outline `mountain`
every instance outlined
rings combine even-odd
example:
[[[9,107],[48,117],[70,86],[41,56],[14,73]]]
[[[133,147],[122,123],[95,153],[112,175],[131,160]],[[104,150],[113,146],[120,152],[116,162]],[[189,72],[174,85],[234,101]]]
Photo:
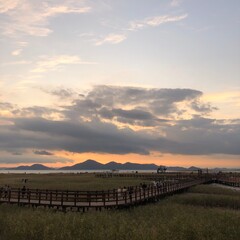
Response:
[[[30,170],[40,170],[38,171],[45,170],[87,170],[120,170],[140,170],[144,171],[145,170],[149,170],[156,171],[158,167],[158,165],[154,164],[143,164],[127,162],[123,164],[112,161],[108,163],[104,164],[102,164],[94,160],[90,159],[89,159],[85,161],[71,166],[68,166],[57,169],[52,168],[45,166],[41,164],[34,164],[30,166],[21,166],[14,168],[1,168],[0,170],[21,170],[25,171]],[[186,168],[177,166],[169,167],[171,166],[167,167],[167,171],[179,171],[177,172],[184,171],[196,171],[202,168],[200,168],[193,166]],[[222,171],[231,172],[240,171],[240,169],[220,168],[214,168],[208,170],[212,172],[217,172]]]
[[[58,170],[114,170],[112,169],[119,170],[156,170],[158,166],[154,164],[142,164],[132,163],[128,162],[123,164],[114,162],[114,161],[104,164],[102,164],[94,160],[89,159],[84,162],[76,164],[72,166],[64,167],[63,167]]]
[[[154,164],[143,164],[127,162],[123,164],[122,163],[118,163],[113,161],[105,164],[102,164],[94,160],[90,159],[87,160],[83,162],[70,166],[63,167],[58,169],[57,170],[64,170],[62,171],[69,170],[120,170],[132,170],[132,171],[136,170],[140,170],[144,171],[145,170],[149,170],[156,171],[158,167],[158,165]],[[34,164],[30,166],[21,166],[14,168],[7,168],[4,170],[25,170],[23,171],[32,170],[55,170],[57,169],[51,168],[50,168],[41,164]],[[195,171],[199,169],[199,168],[193,166],[189,168],[180,167],[176,166],[177,167],[167,167],[168,172],[169,171]]]
[[[60,168],[59,170],[100,170],[104,169],[103,166],[103,164],[99,163],[98,162],[94,160],[89,159],[81,163],[76,164],[72,166],[68,166]]]
[[[41,164],[34,164],[30,166],[21,166],[14,168],[9,168],[5,170],[55,170],[52,168],[50,168]]]
[[[110,163],[105,164],[105,167],[108,169],[112,169],[110,170],[115,169],[119,169],[119,166],[120,164],[116,162],[112,161],[113,162],[108,162]]]
[[[84,162],[76,164],[72,166],[63,167],[57,170],[114,170],[152,170],[156,171],[158,167],[158,165],[154,164],[143,164],[127,162],[123,164],[112,161],[108,163],[104,164],[102,164],[94,160],[89,159]],[[168,172],[169,171],[196,171],[201,168],[198,168],[193,166],[189,168],[180,167],[176,166],[177,167],[167,167]]]
[[[121,164],[119,169],[122,170],[120,169],[133,170],[157,170],[158,166],[154,164],[142,164],[134,163],[126,162],[128,163]]]

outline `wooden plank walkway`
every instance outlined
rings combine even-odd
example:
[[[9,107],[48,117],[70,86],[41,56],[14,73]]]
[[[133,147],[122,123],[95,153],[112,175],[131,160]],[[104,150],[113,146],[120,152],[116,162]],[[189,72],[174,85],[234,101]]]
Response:
[[[116,189],[105,191],[75,191],[53,190],[31,189],[21,190],[23,189],[8,189],[0,188],[0,203],[14,204],[21,205],[26,205],[34,207],[43,207],[54,208],[65,211],[67,210],[78,211],[82,211],[84,212],[90,209],[100,210],[114,208],[119,208],[137,205],[149,202],[154,202],[159,200],[165,196],[181,192],[195,185],[214,182],[236,187],[240,187],[240,176],[225,175],[221,176],[213,175],[206,175],[202,176],[195,176],[191,178],[174,179],[171,181],[160,182],[156,185],[134,186],[123,189]]]
[[[192,186],[208,182],[210,179],[202,178],[177,182],[166,182],[156,186],[148,185],[142,187],[138,186],[130,187],[126,189],[116,189],[105,191],[62,191],[58,190],[54,191],[52,190],[28,189],[24,191],[21,189],[10,189],[7,191],[2,188],[0,191],[0,203],[4,203],[22,205],[28,205],[34,207],[38,207],[40,206],[65,210],[85,211],[93,208],[97,210],[112,208],[118,208],[136,205],[160,200],[164,196],[183,191]]]
[[[217,183],[229,186],[236,187],[240,187],[240,176],[219,176],[221,177],[213,178],[212,177],[212,181]]]

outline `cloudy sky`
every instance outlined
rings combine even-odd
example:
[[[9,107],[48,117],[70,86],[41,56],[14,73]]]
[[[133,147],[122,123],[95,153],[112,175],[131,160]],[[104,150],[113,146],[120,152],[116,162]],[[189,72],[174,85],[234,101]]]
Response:
[[[0,0],[0,167],[24,164],[43,163],[49,166],[60,166],[73,164],[91,158],[103,163],[111,161],[165,164],[169,166],[232,167],[240,167],[240,4],[240,0],[113,0]]]

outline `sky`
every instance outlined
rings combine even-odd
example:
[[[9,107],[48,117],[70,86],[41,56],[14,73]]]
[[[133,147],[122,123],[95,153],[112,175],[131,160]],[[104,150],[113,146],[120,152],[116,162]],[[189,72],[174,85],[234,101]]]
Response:
[[[75,164],[91,158],[103,163],[114,161],[119,162],[152,163],[169,166],[230,167],[240,168],[240,0],[232,0],[111,0],[0,0],[0,167],[39,163],[55,167]]]

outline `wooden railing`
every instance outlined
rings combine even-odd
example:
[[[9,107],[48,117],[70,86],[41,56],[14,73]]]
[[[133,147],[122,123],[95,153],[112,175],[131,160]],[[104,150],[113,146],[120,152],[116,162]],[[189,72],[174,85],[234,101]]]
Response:
[[[122,207],[131,205],[135,205],[150,201],[158,201],[161,197],[181,191],[195,185],[208,182],[211,179],[203,178],[199,178],[197,179],[190,179],[183,181],[169,181],[157,184],[156,186],[152,185],[134,186],[126,188],[116,189],[105,191],[68,191],[52,190],[30,189],[15,189],[17,188],[10,189],[0,188],[0,202],[3,203],[34,206],[56,207],[64,210],[68,209],[85,210],[91,208],[99,209],[104,208]]]
[[[21,205],[27,205],[35,207],[41,206],[60,209],[64,210],[69,209],[74,209],[78,211],[82,210],[83,211],[93,208],[101,210],[103,208],[110,208],[123,207],[140,204],[152,201],[157,201],[161,198],[167,195],[177,193],[198,184],[215,182],[236,187],[240,187],[240,175],[229,175],[225,174],[221,175],[215,174],[205,174],[207,175],[199,176],[195,175],[190,178],[189,175],[181,178],[168,179],[164,181],[159,181],[154,184],[151,184],[139,186],[133,186],[126,188],[122,188],[104,191],[74,191],[31,189],[7,188],[0,188],[0,203],[16,204]]]
[[[216,176],[215,178],[213,178],[214,183],[215,182],[221,184],[230,186],[235,187],[240,187],[240,175],[238,174],[234,175],[223,176],[225,175]]]
[[[126,173],[104,172],[102,173],[95,173],[95,177],[104,178],[110,178],[114,177],[123,178],[139,178],[149,180],[155,180],[177,179],[186,179],[199,178],[199,175],[196,173],[188,173],[182,172],[184,173],[178,172],[169,172],[157,174],[158,173]]]

